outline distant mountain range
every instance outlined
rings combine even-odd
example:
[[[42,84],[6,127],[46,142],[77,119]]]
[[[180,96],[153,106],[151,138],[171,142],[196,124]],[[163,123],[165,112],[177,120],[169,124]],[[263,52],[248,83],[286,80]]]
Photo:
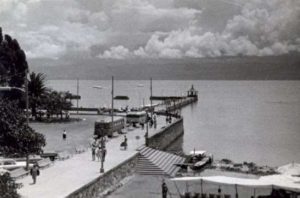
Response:
[[[255,57],[232,57],[210,58],[180,59],[127,59],[123,60],[91,58],[87,59],[77,58],[56,60],[46,59],[39,59],[29,60],[30,70],[32,71],[45,73],[48,79],[77,79],[75,78],[90,80],[103,80],[110,79],[112,75],[117,79],[122,80],[146,80],[151,77],[157,80],[300,80],[300,57],[297,53],[283,56]]]

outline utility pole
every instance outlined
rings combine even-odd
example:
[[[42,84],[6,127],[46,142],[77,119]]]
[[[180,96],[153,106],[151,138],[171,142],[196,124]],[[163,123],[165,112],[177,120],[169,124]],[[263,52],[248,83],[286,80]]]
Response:
[[[28,69],[26,69],[25,80],[25,91],[26,97],[25,95],[26,99],[26,123],[28,127],[29,125],[29,114],[28,116],[29,110],[28,112],[29,104],[28,89],[28,77],[27,79],[28,73]]]
[[[101,145],[101,156],[102,154],[101,158],[101,162],[100,173],[104,173],[104,153],[105,151],[103,150],[107,148],[105,148],[104,137],[104,132],[102,128],[101,129],[101,143],[100,141]]]
[[[28,77],[29,69],[26,69],[25,74],[25,89],[26,105],[26,123],[28,129],[29,127],[29,110],[28,112],[29,104],[28,89]],[[26,153],[26,170],[29,170],[29,153]]]
[[[151,120],[153,116],[153,112],[154,108],[152,107],[152,76],[150,79],[150,104],[151,108],[150,107],[151,113]],[[152,109],[153,108],[153,111]]]
[[[79,95],[79,78],[77,78],[77,98]],[[77,101],[77,116],[79,114],[78,110],[79,106],[79,102],[78,97],[76,101]]]
[[[114,110],[114,76],[112,76],[112,89],[111,93],[112,97],[111,106],[111,116],[112,128],[113,126],[114,117],[113,119]]]

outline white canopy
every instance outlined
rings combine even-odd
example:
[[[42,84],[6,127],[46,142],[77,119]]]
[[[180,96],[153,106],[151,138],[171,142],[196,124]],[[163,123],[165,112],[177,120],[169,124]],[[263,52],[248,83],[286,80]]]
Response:
[[[250,187],[254,188],[259,187],[263,188],[264,187],[278,187],[284,189],[300,192],[300,177],[294,177],[283,175],[273,175],[269,176],[265,176],[261,177],[258,179],[253,179],[239,178],[223,176],[219,176],[197,177],[183,177],[170,179],[173,181],[201,181],[215,183],[219,184],[232,185],[237,185]]]

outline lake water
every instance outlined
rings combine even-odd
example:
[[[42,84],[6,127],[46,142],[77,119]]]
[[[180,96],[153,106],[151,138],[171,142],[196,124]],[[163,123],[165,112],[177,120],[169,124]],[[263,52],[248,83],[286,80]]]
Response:
[[[183,139],[183,151],[188,152],[194,149],[204,149],[214,154],[215,159],[228,158],[238,162],[249,161],[253,161],[260,165],[279,166],[294,161],[300,163],[300,81],[153,81],[153,95],[161,95],[165,96],[172,95],[186,95],[186,91],[193,85],[199,92],[199,102],[185,107],[181,112],[184,118],[184,127],[185,133]],[[78,106],[89,107],[110,106],[111,94],[111,81],[92,81],[87,80],[79,82],[79,93],[82,97]],[[131,99],[127,101],[115,101],[115,106],[118,107],[129,105],[129,107],[145,104],[149,104],[150,88],[150,81],[121,81],[115,80],[115,95],[127,95]],[[76,93],[76,81],[72,80],[48,80],[47,85],[57,90],[66,91]],[[96,85],[101,86],[104,89],[96,89],[92,87]]]

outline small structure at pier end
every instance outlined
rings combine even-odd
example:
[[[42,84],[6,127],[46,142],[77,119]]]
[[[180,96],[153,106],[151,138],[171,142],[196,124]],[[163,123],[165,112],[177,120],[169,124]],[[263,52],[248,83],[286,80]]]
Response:
[[[195,89],[193,85],[192,86],[187,92],[187,96],[190,97],[196,97],[194,98],[198,99],[198,91],[196,90]]]

